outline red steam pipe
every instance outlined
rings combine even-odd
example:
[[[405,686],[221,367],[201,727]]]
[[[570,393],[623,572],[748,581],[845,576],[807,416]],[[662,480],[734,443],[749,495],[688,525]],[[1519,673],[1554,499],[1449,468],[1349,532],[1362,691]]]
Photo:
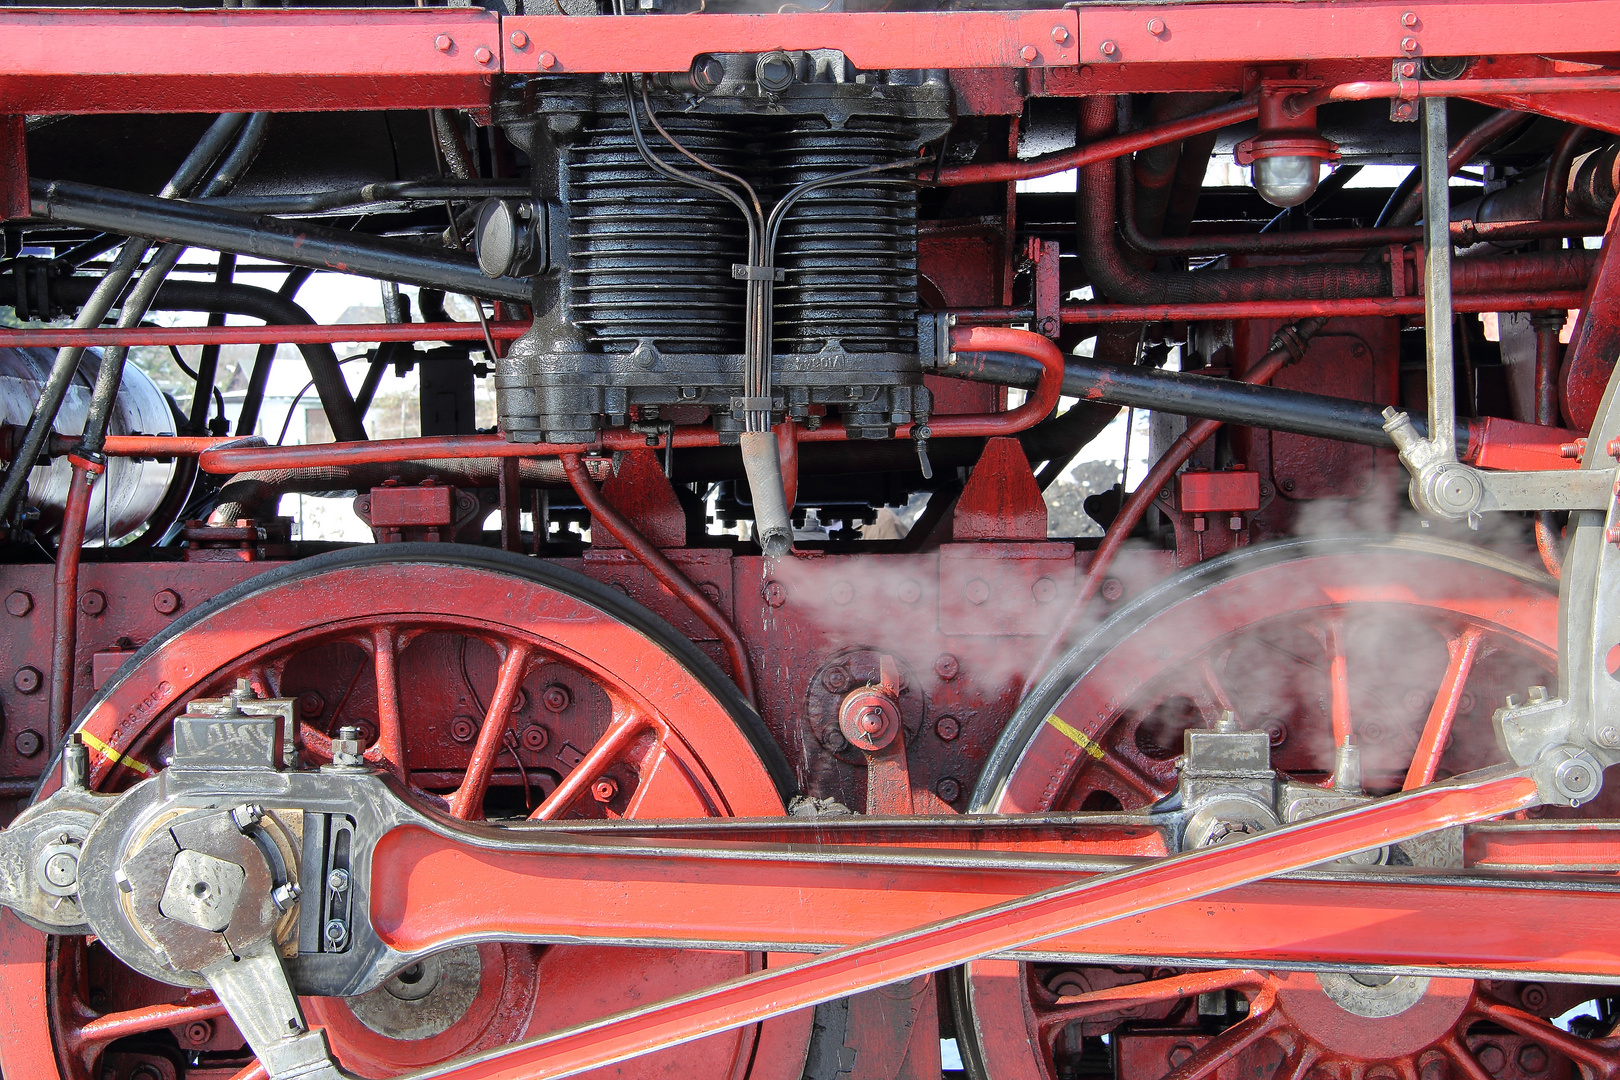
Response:
[[[79,603],[78,576],[89,506],[92,475],[103,471],[105,466],[75,457],[59,540],[54,576],[53,639],[49,701],[50,747],[60,746],[71,723],[76,647],[77,616]]]
[[[1125,501],[1118,515],[1108,528],[1088,567],[1084,580],[1062,621],[1048,640],[1039,659],[1031,669],[1023,690],[1027,694],[1044,672],[1097,593],[1113,560],[1160,491],[1195,451],[1221,427],[1221,420],[1201,419],[1189,425],[1154,465],[1147,476]],[[1325,323],[1325,318],[1309,329],[1294,330],[1294,339],[1268,353],[1240,381],[1258,385],[1268,383],[1285,366],[1303,356],[1305,343]]]
[[[0,347],[103,347],[115,345],[300,344],[401,341],[483,341],[483,332],[478,323],[436,322],[432,323],[357,323],[353,324],[149,327],[79,329],[74,327],[0,328]],[[527,322],[490,322],[490,335],[499,340],[513,340],[530,329]]]
[[[1295,116],[1331,101],[1356,101],[1395,98],[1460,97],[1487,97],[1538,94],[1609,92],[1620,89],[1620,76],[1547,77],[1423,80],[1405,84],[1389,81],[1359,81],[1321,88],[1292,96],[1283,104],[1286,111]]]
[[[563,466],[571,485],[592,517],[593,523],[601,526],[640,561],[662,585],[689,607],[698,618],[719,637],[732,663],[734,679],[745,698],[757,709],[757,700],[747,650],[734,627],[704,594],[650,542],[608,504],[595,485],[580,453],[572,452],[561,455]]]
[[[225,474],[272,469],[292,469],[440,459],[507,457],[553,457],[602,450],[627,450],[646,447],[645,435],[617,428],[603,433],[597,444],[514,443],[499,435],[467,435],[292,446],[260,446],[238,438],[213,445],[199,453],[199,468],[206,473]],[[1034,359],[1042,365],[1041,379],[1024,404],[1007,412],[938,416],[929,421],[929,437],[989,437],[1019,433],[1048,416],[1061,399],[1064,370],[1064,356],[1050,340],[1031,331],[979,326],[953,328],[949,339],[954,350],[1012,352]],[[682,427],[673,432],[675,448],[719,446],[719,435],[712,428]],[[794,427],[797,442],[843,441],[848,436],[839,420],[828,419],[816,430]],[[902,425],[896,430],[899,438],[911,438],[914,425]]]
[[[942,169],[936,182],[941,186],[1013,181],[1049,175],[1086,165],[1108,161],[1141,150],[1163,145],[1255,118],[1258,114],[1258,100],[1246,99],[1185,117],[1160,126],[1100,139],[1076,148],[1028,160],[965,165]]]

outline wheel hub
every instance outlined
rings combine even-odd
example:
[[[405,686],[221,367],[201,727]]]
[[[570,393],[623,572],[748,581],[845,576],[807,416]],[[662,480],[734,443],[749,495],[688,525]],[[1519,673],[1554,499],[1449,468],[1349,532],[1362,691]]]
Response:
[[[1456,1028],[1470,1006],[1474,988],[1473,980],[1395,976],[1377,985],[1366,984],[1381,977],[1334,973],[1276,973],[1277,1003],[1299,1035],[1332,1054],[1362,1061],[1407,1058],[1435,1044]]]
[[[464,1017],[478,995],[484,972],[477,946],[463,946],[423,959],[396,975],[381,987],[349,1000],[349,1006],[359,1021],[372,1031],[389,1038],[407,1040],[427,1038],[443,1033]]]

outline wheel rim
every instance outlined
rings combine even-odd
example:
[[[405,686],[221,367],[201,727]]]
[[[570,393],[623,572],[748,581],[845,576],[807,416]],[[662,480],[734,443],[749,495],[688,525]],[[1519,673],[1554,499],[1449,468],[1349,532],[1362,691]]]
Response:
[[[366,756],[406,779],[414,795],[466,820],[492,815],[568,818],[772,815],[783,813],[777,778],[785,772],[758,720],[711,662],[649,613],[593,581],[531,560],[438,545],[394,545],[318,557],[262,576],[224,594],[146,646],[88,706],[79,729],[113,751],[92,755],[91,786],[104,791],[125,788],[165,755],[170,718],[194,697],[219,696],[245,676],[261,695],[296,698],[307,761],[330,759],[330,736],[343,724],[364,724],[375,739]],[[760,954],[485,944],[441,953],[361,999],[304,999],[310,1023],[324,1027],[339,1063],[358,1075],[378,1078],[505,1044],[759,969]],[[210,997],[141,981],[100,950],[65,941],[54,944],[44,968],[57,1061],[63,1075],[86,1075],[103,1054],[117,1073],[182,1077],[192,1054],[228,1056],[234,1030]],[[808,1037],[808,1021],[790,1019],[726,1034],[622,1066],[616,1076],[657,1075],[679,1061],[682,1074],[757,1080],[795,1077]],[[29,972],[0,973],[7,995],[33,990]],[[97,989],[115,983],[107,1002],[91,1000]]]
[[[1022,706],[993,752],[975,794],[972,811],[1002,813],[1143,808],[1174,789],[1182,731],[1231,707],[1243,725],[1272,732],[1274,767],[1301,780],[1320,781],[1331,771],[1335,728],[1362,746],[1368,791],[1382,793],[1500,761],[1489,731],[1490,713],[1506,692],[1548,680],[1556,661],[1557,599],[1547,578],[1514,563],[1459,544],[1404,539],[1292,542],[1216,559],[1156,588],[1094,630]],[[1472,1080],[1485,1080],[1477,1053],[1487,1044],[1514,1052],[1470,1031],[1490,1024],[1544,1054],[1554,1072],[1596,1043],[1575,1040],[1543,1019],[1597,995],[1597,989],[1561,988],[1529,1013],[1499,1000],[1520,991],[1459,980],[1429,980],[1411,1004],[1386,1019],[1352,1014],[1310,973],[1232,972],[1177,974],[1171,969],[987,962],[966,966],[954,990],[965,1059],[973,1072],[1000,1080],[1050,1080],[1068,1076],[1110,1031],[1118,1075],[1197,1080],[1236,1068],[1259,1079],[1445,1080],[1432,1061]],[[1196,996],[1154,996],[1191,979],[1210,980],[1207,993],[1247,1011],[1238,1023],[1199,1019]],[[1397,981],[1392,989],[1366,989],[1366,998],[1408,992],[1412,984]],[[1378,1035],[1348,1042],[1345,1030]]]

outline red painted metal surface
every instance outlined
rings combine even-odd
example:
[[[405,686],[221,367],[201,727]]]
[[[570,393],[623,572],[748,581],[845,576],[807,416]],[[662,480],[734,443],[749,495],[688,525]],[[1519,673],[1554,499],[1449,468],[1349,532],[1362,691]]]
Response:
[[[501,20],[506,32],[522,31],[531,43],[505,53],[505,69],[510,73],[545,74],[640,72],[686,72],[699,54],[735,52],[756,53],[777,50],[838,49],[860,68],[1026,68],[1077,63],[1075,12],[1055,10],[990,12],[801,12],[766,14],[708,14],[693,18],[649,19],[639,16],[519,16]]]
[[[488,107],[490,78],[501,70],[501,20],[493,14],[471,9],[274,9],[192,10],[14,8],[0,14],[0,96],[15,113],[40,114],[156,112],[299,111],[364,108]]]

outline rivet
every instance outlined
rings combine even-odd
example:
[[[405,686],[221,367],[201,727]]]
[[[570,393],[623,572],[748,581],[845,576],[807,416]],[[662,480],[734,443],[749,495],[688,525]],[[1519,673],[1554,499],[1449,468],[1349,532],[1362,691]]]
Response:
[[[508,39],[513,48],[521,50],[527,47],[529,43],[529,37],[523,30],[514,30]]]
[[[434,39],[434,45],[437,50],[444,53],[449,53],[454,47],[454,41],[449,35],[441,34]]]

